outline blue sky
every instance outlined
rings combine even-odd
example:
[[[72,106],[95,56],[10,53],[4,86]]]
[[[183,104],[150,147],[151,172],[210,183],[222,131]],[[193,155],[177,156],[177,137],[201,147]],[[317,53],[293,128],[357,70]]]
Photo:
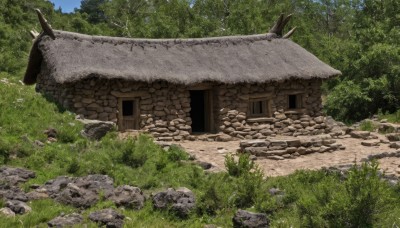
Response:
[[[57,9],[61,6],[63,14],[64,13],[69,13],[74,11],[74,8],[79,8],[80,6],[81,0],[50,0],[50,2],[54,3],[55,7],[55,9]]]

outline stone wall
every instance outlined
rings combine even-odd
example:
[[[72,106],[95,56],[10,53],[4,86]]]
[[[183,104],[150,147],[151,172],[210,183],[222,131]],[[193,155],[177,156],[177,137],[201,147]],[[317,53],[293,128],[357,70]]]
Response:
[[[219,130],[234,137],[245,139],[262,139],[268,136],[283,135],[293,136],[300,135],[314,135],[324,133],[328,133],[330,130],[325,123],[325,119],[322,115],[321,111],[322,107],[321,94],[321,80],[293,80],[280,83],[276,82],[261,84],[221,85],[218,92],[219,116]],[[264,118],[248,118],[248,109],[249,101],[253,95],[259,98],[265,96],[266,99],[271,101],[270,110],[271,115]],[[288,95],[297,94],[302,96],[302,108],[294,110],[288,109]]]
[[[314,153],[319,153],[332,152],[341,149],[346,149],[342,144],[336,143],[336,139],[333,139],[331,135],[327,134],[326,135],[322,134],[323,135],[313,136],[291,137],[282,138],[278,137],[268,139],[244,140],[240,142],[240,152],[249,153],[258,157],[263,157],[274,160],[292,159],[304,155]]]
[[[213,133],[221,132],[237,138],[245,139],[261,139],[279,134],[294,136],[327,133],[329,130],[324,123],[325,119],[321,116],[321,101],[320,80],[293,80],[279,83],[275,82],[260,84],[237,84],[231,85],[207,83],[212,92],[213,108]],[[140,117],[139,128],[152,134],[159,140],[171,140],[196,139],[191,134],[191,127],[192,121],[190,117],[190,91],[192,86],[181,85],[160,81],[150,83],[140,82],[128,82],[121,80],[106,80],[93,77],[73,83],[59,85],[46,73],[46,68],[42,66],[42,73],[38,76],[37,90],[44,93],[66,108],[88,119],[96,119],[106,121],[118,122],[118,95],[135,93],[139,100]],[[249,100],[254,96],[263,96],[265,93],[270,103],[270,109],[271,115],[263,118],[247,118]],[[288,95],[292,93],[301,94],[303,101],[301,110],[288,110]]]

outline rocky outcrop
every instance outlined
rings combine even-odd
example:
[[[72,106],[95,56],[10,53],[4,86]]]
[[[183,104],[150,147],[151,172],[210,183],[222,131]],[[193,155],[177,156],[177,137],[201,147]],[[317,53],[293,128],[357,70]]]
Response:
[[[185,218],[188,216],[195,207],[195,199],[194,195],[192,191],[186,188],[179,188],[176,190],[170,188],[166,191],[160,192],[153,196],[153,204],[154,208],[162,210],[166,210],[167,209],[178,216],[178,217]]]
[[[16,185],[20,183],[23,183],[29,180],[30,179],[35,177],[35,173],[31,171],[25,169],[19,168],[5,167],[1,167],[0,170],[0,182],[7,183],[11,185]]]
[[[115,123],[108,121],[89,120],[85,120],[77,119],[84,124],[84,128],[81,132],[81,135],[89,139],[94,140],[99,140],[102,138],[109,132],[116,128],[116,127]]]
[[[125,217],[125,216],[112,209],[102,209],[104,210],[96,211],[94,212],[89,215],[89,219],[92,221],[97,223],[101,226],[105,226],[108,228],[118,228],[123,227],[123,221]]]
[[[82,177],[72,177],[60,176],[55,179],[47,181],[44,185],[39,187],[33,191],[28,194],[32,197],[44,197],[47,195],[54,199],[58,202],[82,208],[87,208],[96,203],[99,199],[99,193],[101,192],[107,197],[111,196],[114,190],[112,177],[111,178],[106,175],[97,175],[90,175]]]
[[[255,213],[243,210],[238,210],[235,214],[232,220],[234,228],[265,228],[269,227],[269,221],[266,214],[260,213]]]
[[[113,194],[112,195],[109,199],[114,202],[117,206],[121,206],[137,210],[143,208],[145,200],[143,193],[139,188],[126,185],[122,186],[120,186],[114,190]]]
[[[47,223],[49,227],[56,227],[58,228],[63,227],[71,227],[75,225],[79,224],[83,222],[83,218],[80,214],[74,213],[67,215],[62,215],[57,217],[53,219]]]

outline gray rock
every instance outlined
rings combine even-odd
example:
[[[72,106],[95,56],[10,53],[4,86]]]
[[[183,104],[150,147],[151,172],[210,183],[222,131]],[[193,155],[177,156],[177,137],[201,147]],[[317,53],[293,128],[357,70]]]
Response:
[[[379,140],[377,141],[378,140],[373,140],[371,141],[363,141],[362,140],[361,145],[369,147],[375,146],[379,146],[380,142]]]
[[[84,123],[84,130],[81,131],[81,135],[89,139],[94,140],[99,140],[103,137],[109,132],[113,130],[115,127],[115,123],[107,121],[91,120],[81,120],[82,123]]]
[[[46,193],[52,198],[61,203],[68,204],[77,207],[85,208],[89,207],[98,201],[98,195],[100,192],[104,193],[105,197],[109,197],[113,192],[114,188],[112,179],[106,175],[90,175],[82,177],[71,177],[61,176],[47,182],[40,188],[42,193]]]
[[[29,200],[27,195],[19,188],[14,186],[5,185],[1,185],[0,188],[0,198],[2,198],[10,200],[16,200],[26,202]]]
[[[101,226],[105,226],[108,228],[118,228],[123,227],[123,221],[125,217],[125,216],[112,209],[104,209],[99,211],[93,212],[89,215],[89,219],[94,222],[98,223]]]
[[[21,201],[15,200],[8,200],[5,205],[7,207],[11,209],[14,213],[19,214],[24,214],[30,212],[32,209],[25,203]]]
[[[127,185],[123,185],[125,186],[120,186],[114,190],[113,194],[109,199],[114,202],[117,206],[124,206],[124,207],[133,209],[138,210],[144,207],[145,198],[140,188],[134,187]]]
[[[232,220],[233,222],[233,227],[236,228],[265,228],[269,227],[269,221],[266,214],[249,212],[244,210],[238,210],[235,214]]]
[[[87,190],[83,188],[80,188],[76,185],[72,183],[69,183],[65,189],[59,194],[56,196],[55,200],[60,203],[71,205],[78,208],[88,208],[96,203],[99,199],[98,195],[96,194],[92,191]]]
[[[232,141],[234,139],[230,136],[225,134],[219,134],[215,139],[215,141],[224,142]]]
[[[35,173],[31,171],[25,169],[19,168],[15,168],[3,166],[3,167],[0,168],[0,182],[3,182],[8,183],[12,185],[16,185],[20,183],[23,183],[29,180],[30,179],[35,177]]]
[[[389,133],[391,134],[386,134],[386,138],[390,141],[392,142],[395,141],[400,141],[400,133]]]
[[[207,162],[200,161],[196,161],[195,164],[200,166],[201,167],[205,170],[211,169],[212,168],[212,164]]]
[[[74,214],[71,214],[63,216],[59,216],[53,219],[47,223],[49,227],[69,227],[78,224],[82,223],[83,219],[84,218],[80,215],[76,213],[72,213]]]
[[[195,199],[194,195],[192,191],[186,188],[180,188],[176,190],[170,188],[166,191],[157,193],[153,197],[153,204],[154,208],[163,210],[168,209],[179,217],[182,218],[186,218],[195,207]]]
[[[370,132],[368,131],[351,131],[350,133],[351,137],[356,138],[368,139],[369,135],[370,137]]]
[[[15,214],[10,208],[6,207],[5,208],[1,208],[0,210],[0,214],[1,214],[6,217],[15,217]]]
[[[400,142],[394,142],[392,143],[391,143],[389,147],[392,148],[399,149],[400,147]]]

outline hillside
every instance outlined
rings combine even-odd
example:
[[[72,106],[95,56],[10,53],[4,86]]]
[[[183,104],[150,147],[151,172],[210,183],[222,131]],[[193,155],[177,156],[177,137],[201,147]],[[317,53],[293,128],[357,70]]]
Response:
[[[246,156],[240,157],[239,163],[235,163],[230,156],[225,157],[228,173],[206,173],[198,166],[192,163],[186,153],[177,147],[171,147],[167,152],[154,144],[147,135],[140,138],[120,141],[115,133],[111,133],[99,142],[90,141],[80,136],[81,124],[74,120],[74,114],[60,110],[32,89],[13,83],[0,83],[1,94],[0,105],[2,111],[0,117],[1,163],[10,167],[23,167],[36,172],[36,177],[21,185],[23,191],[32,192],[31,186],[41,186],[49,180],[64,175],[81,177],[91,174],[100,174],[107,175],[113,179],[114,186],[127,185],[139,187],[147,197],[166,188],[188,187],[196,195],[196,207],[187,218],[183,219],[166,211],[155,210],[149,198],[141,210],[124,209],[117,207],[111,200],[101,199],[89,208],[84,210],[56,202],[52,199],[32,200],[27,204],[32,208],[32,212],[12,218],[0,217],[3,227],[17,227],[21,222],[28,227],[36,225],[42,226],[61,213],[69,214],[73,212],[81,213],[84,217],[84,223],[91,227],[96,225],[86,218],[90,212],[105,208],[115,208],[127,217],[124,221],[127,227],[202,227],[206,224],[213,224],[223,227],[231,227],[232,217],[238,208],[267,213],[273,227],[300,226],[340,226],[347,224],[386,226],[396,223],[399,207],[397,186],[392,187],[380,180],[376,164],[364,165],[361,170],[352,169],[345,179],[339,173],[328,171],[299,171],[289,176],[263,179],[261,172]],[[43,131],[54,127],[58,132],[56,142],[49,142]],[[5,205],[6,201],[1,201],[1,206]]]

